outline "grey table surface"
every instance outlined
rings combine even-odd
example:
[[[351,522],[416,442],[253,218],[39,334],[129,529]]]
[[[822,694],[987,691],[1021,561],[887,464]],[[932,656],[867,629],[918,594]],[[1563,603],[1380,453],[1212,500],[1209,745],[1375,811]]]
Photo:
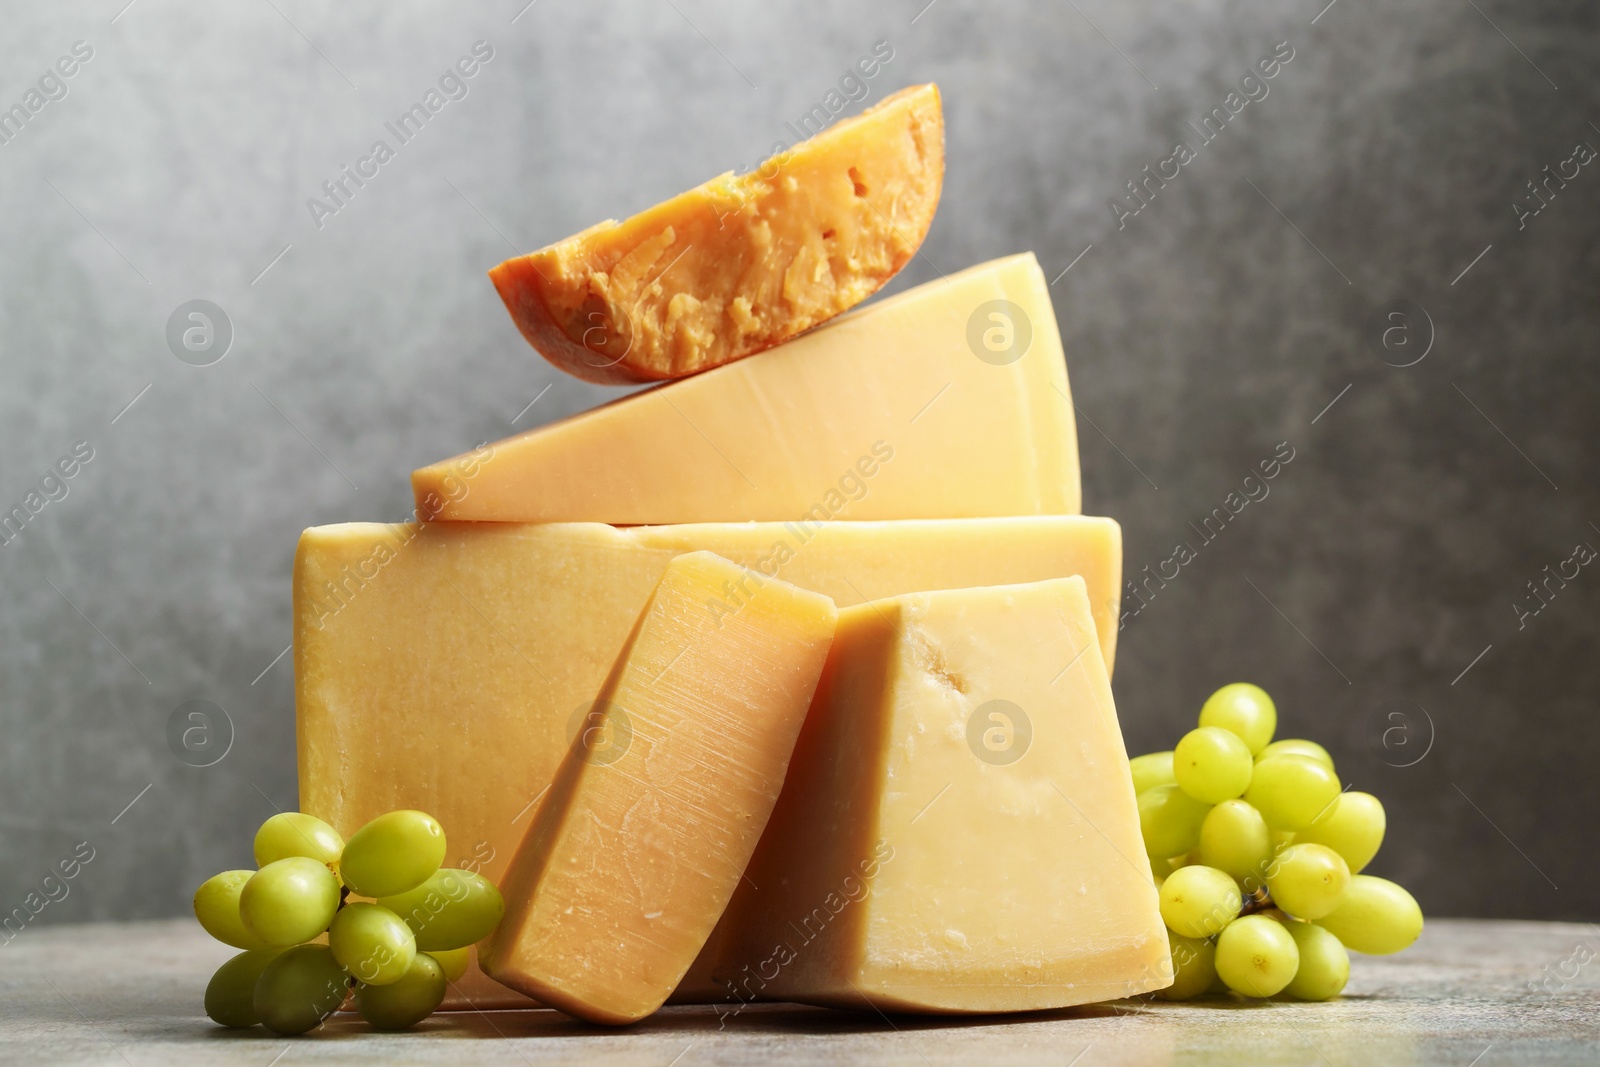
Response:
[[[374,1034],[355,1016],[338,1016],[314,1034],[290,1039],[262,1031],[223,1031],[203,1017],[200,998],[211,970],[231,954],[188,921],[50,927],[24,931],[0,953],[0,1063],[145,1065],[231,1063],[278,1067],[307,1063],[437,1064],[441,1063],[695,1065],[764,1062],[924,1065],[973,1062],[1093,1067],[1117,1064],[1450,1064],[1467,1065],[1600,1063],[1600,929],[1591,924],[1435,920],[1415,947],[1393,958],[1356,957],[1346,996],[1328,1003],[1245,1002],[1216,998],[1181,1004],[1128,1001],[1052,1013],[959,1020],[846,1013],[779,1004],[753,1006],[725,1022],[714,1008],[671,1008],[625,1031],[585,1026],[549,1010],[437,1014],[409,1034]]]

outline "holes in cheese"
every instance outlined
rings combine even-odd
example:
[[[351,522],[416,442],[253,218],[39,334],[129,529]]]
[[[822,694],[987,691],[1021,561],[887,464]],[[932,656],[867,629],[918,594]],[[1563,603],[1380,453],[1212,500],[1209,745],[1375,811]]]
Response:
[[[733,893],[770,814],[832,638],[838,612],[829,598],[746,570],[708,551],[673,558],[597,700],[591,724],[578,733],[501,884],[509,908],[497,931],[479,951],[489,976],[544,1003],[595,1023],[626,1023],[660,1008],[696,956]],[[738,606],[724,610],[729,588],[741,593]]]
[[[777,807],[717,935],[710,973],[727,988],[724,1015],[757,998],[909,1011],[982,1012],[1052,1008],[1118,998],[1170,985],[1170,951],[1144,849],[1127,761],[1083,579],[1073,577],[1021,585],[913,594],[841,610],[835,641]]]
[[[587,381],[622,384],[673,379],[731,362],[782,342],[862,302],[899,271],[921,246],[939,202],[944,166],[943,121],[938,88],[930,84],[901,90],[854,118],[842,120],[744,175],[725,174],[620,223],[609,220],[539,251],[506,261],[489,274],[522,334],[553,364]]]

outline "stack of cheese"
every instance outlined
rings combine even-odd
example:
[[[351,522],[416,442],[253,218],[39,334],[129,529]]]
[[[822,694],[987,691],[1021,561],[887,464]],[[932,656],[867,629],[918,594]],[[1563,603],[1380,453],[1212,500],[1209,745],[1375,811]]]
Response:
[[[1067,1006],[1164,988],[1172,972],[1110,688],[1121,571],[1120,529],[1111,519],[1082,517],[1074,411],[1046,283],[1031,253],[988,262],[822,323],[867,297],[916,253],[939,197],[944,143],[936,88],[909,89],[741,177],[725,176],[621,224],[608,222],[491,273],[523,333],[556,364],[595,381],[679,380],[415,472],[418,523],[334,525],[305,531],[295,563],[295,657],[302,808],[347,834],[383,811],[422,808],[452,829],[452,864],[475,866],[503,888],[508,915],[451,1001],[458,1007],[542,1003],[600,1022],[630,1022],[673,1000],[717,1004],[725,1015],[758,998],[906,1010],[987,1012]]]

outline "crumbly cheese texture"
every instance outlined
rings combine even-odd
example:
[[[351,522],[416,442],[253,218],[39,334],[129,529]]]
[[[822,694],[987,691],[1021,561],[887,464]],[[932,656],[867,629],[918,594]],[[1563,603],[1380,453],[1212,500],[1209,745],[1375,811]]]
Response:
[[[1110,519],[1073,516],[940,521],[719,524],[619,529],[599,524],[355,523],[309,529],[301,538],[294,569],[294,649],[301,809],[326,820],[347,836],[379,813],[406,808],[429,811],[450,831],[450,864],[474,863],[491,881],[501,878],[538,805],[669,562],[686,551],[709,550],[754,571],[828,596],[841,606],[921,590],[1023,582],[1081,573],[1091,590],[1101,646],[1108,660],[1115,651],[1121,578],[1120,528]],[[526,1002],[470,973],[460,989],[478,1007]],[[748,592],[723,588],[708,610],[735,613]]]
[[[1073,577],[1024,585],[919,593],[841,610],[835,642],[777,808],[723,923],[712,974],[729,989],[726,1004],[761,998],[902,1011],[985,1012],[1054,1008],[1129,996],[1171,984],[1168,944],[1140,835],[1134,789],[1083,580]]]
[[[776,801],[795,742],[832,640],[837,613],[831,599],[775,579],[766,579],[707,551],[674,557],[599,697],[589,727],[573,742],[501,885],[508,913],[479,955],[489,976],[546,1004],[594,1023],[634,1022],[662,1006],[704,944],[740,879]],[[728,586],[748,590],[737,610],[723,612],[715,607]]]
[[[767,353],[626,398],[414,472],[412,481],[420,517],[453,520],[651,524],[758,520],[943,518],[1079,513],[1081,500],[1075,414],[1048,286],[1036,258],[1030,252],[979,265],[860,309]]]
[[[903,89],[854,118],[842,120],[743,175],[725,174],[620,223],[610,219],[542,250],[506,261],[489,274],[523,336],[554,365],[590,382],[624,384],[675,379],[727,363],[778,344],[862,302],[909,262],[926,236],[940,198],[944,166],[943,118],[938,88],[930,84]]]

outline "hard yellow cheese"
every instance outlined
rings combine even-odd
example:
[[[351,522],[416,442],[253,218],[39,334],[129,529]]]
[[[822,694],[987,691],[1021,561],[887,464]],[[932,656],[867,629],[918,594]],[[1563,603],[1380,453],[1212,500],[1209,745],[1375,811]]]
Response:
[[[859,309],[770,351],[494,443],[488,456],[469,454],[417,470],[412,478],[419,516],[449,520],[592,521],[626,524],[761,520],[896,519],[1078,513],[1081,503],[1075,421],[1061,345],[1043,272],[1031,252],[987,263]]]
[[[575,740],[500,886],[509,906],[503,922],[478,957],[491,978],[568,1013],[600,1024],[634,1022],[662,1006],[704,944],[746,867],[774,804],[833,635],[837,612],[829,598],[751,572],[707,551],[673,558],[597,701],[593,724]],[[716,607],[727,585],[750,590],[736,610],[725,613]],[[605,743],[590,743],[597,730]]]
[[[712,974],[731,989],[725,1012],[756,998],[911,1011],[984,1012],[1052,1008],[1128,996],[1171,984],[1169,949],[1140,835],[1133,786],[1083,581],[1075,577],[1022,585],[914,594],[841,610],[835,642],[777,808],[724,921]]]

